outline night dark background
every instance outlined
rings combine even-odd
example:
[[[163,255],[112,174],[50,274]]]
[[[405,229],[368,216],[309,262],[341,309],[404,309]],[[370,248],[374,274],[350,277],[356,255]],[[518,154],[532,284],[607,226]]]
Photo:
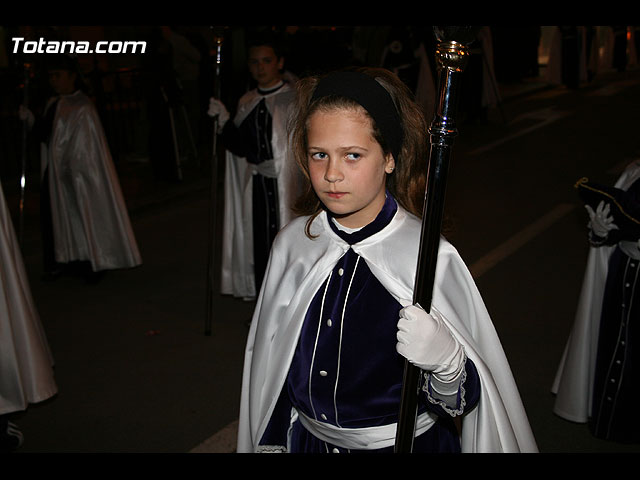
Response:
[[[420,44],[424,45],[435,81],[434,49],[436,43],[431,26],[409,27],[316,27],[294,26],[240,27],[177,26],[165,27],[141,26],[63,26],[53,27],[33,26],[29,27],[3,27],[2,56],[0,67],[0,177],[5,183],[20,174],[22,163],[22,125],[17,115],[18,106],[26,101],[34,114],[41,113],[50,94],[47,76],[47,54],[14,53],[13,37],[31,39],[87,41],[94,45],[99,41],[146,41],[146,53],[124,54],[78,54],[77,59],[85,90],[94,102],[102,121],[116,167],[121,169],[128,160],[146,161],[158,181],[177,180],[171,168],[176,159],[169,157],[173,149],[169,127],[169,107],[173,107],[177,129],[184,129],[182,109],[187,110],[191,135],[197,147],[197,158],[185,158],[206,174],[211,145],[211,121],[206,115],[208,100],[217,86],[215,71],[216,51],[215,34],[223,34],[220,85],[221,97],[232,115],[239,97],[253,86],[246,65],[248,39],[259,32],[269,31],[282,43],[286,73],[301,77],[351,65],[367,65],[397,68],[400,76],[415,90],[417,60],[413,52]],[[537,59],[542,27],[497,27],[491,27],[496,78],[498,82],[518,82],[525,78],[538,76]],[[475,58],[466,70],[460,104],[461,115],[477,116],[479,109],[479,77],[483,65]],[[199,55],[199,62],[190,65],[189,80],[183,80],[173,53],[177,50],[167,38],[171,35],[178,37]],[[38,146],[28,140],[28,169],[32,175],[38,171]],[[181,156],[194,156],[187,131],[181,130]],[[384,49],[393,43],[401,46],[400,51],[383,56]]]

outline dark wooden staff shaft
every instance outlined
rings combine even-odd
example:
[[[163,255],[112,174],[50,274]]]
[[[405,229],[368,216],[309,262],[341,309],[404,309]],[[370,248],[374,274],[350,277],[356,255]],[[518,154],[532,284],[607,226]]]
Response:
[[[218,186],[218,145],[217,141],[218,131],[218,116],[213,118],[213,134],[212,153],[210,169],[210,193],[209,216],[208,251],[206,297],[206,313],[204,335],[211,336],[213,309],[213,302],[215,279],[215,240],[216,238]],[[220,32],[215,33],[216,49],[214,89],[214,97],[220,100],[221,90],[221,67],[223,34]]]

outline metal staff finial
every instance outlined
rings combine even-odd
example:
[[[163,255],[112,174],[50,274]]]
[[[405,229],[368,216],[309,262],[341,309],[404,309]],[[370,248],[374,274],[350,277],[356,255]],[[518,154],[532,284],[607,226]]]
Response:
[[[225,27],[211,27],[214,36],[215,48],[215,75],[214,92],[214,96],[219,99],[221,94],[220,79],[222,60],[222,46],[224,39],[224,31]]]
[[[427,171],[427,178],[422,223],[422,227],[413,301],[423,307],[426,311],[430,311],[434,284],[444,205],[449,160],[454,139],[458,133],[454,118],[457,106],[457,94],[461,75],[467,63],[469,52],[468,46],[476,37],[477,29],[473,27],[439,27],[434,27],[434,33],[438,41],[436,52],[439,75],[438,94],[434,118],[429,129],[431,145]],[[410,453],[413,447],[418,403],[419,383],[421,370],[406,360],[395,448],[395,453]]]

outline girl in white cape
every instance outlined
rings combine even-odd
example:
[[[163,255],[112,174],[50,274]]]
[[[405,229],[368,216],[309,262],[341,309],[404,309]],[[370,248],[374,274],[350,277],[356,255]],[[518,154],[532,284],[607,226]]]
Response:
[[[411,303],[419,244],[428,146],[426,122],[404,84],[394,75],[383,69],[361,69],[335,72],[321,78],[311,77],[299,81],[295,114],[291,127],[293,153],[307,180],[307,188],[296,205],[300,216],[284,228],[276,237],[252,322],[246,350],[239,425],[238,452],[284,451],[289,452],[392,452],[394,446],[405,358],[423,371],[413,452],[507,452],[536,451],[536,446],[516,386],[493,325],[468,270],[453,247],[443,238],[440,245],[431,313]]]

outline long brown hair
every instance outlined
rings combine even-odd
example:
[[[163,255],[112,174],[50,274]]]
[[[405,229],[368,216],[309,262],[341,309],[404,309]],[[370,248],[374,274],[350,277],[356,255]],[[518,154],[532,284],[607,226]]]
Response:
[[[403,140],[399,156],[395,161],[395,170],[387,175],[386,187],[402,207],[420,218],[423,209],[428,151],[428,140],[427,125],[420,107],[414,102],[412,92],[396,75],[386,69],[361,67],[352,69],[374,77],[389,93],[395,104],[401,118],[403,133]],[[308,166],[308,149],[307,138],[308,120],[314,112],[340,109],[358,109],[366,114],[371,121],[373,136],[380,145],[385,155],[391,153],[374,121],[364,108],[349,98],[333,95],[311,101],[313,93],[321,77],[313,76],[299,80],[296,87],[296,101],[289,127],[292,151],[296,162],[303,173],[305,180],[301,193],[293,206],[294,213],[301,215],[309,215],[306,232],[309,236],[309,227],[314,218],[322,211],[322,205],[311,184]]]

